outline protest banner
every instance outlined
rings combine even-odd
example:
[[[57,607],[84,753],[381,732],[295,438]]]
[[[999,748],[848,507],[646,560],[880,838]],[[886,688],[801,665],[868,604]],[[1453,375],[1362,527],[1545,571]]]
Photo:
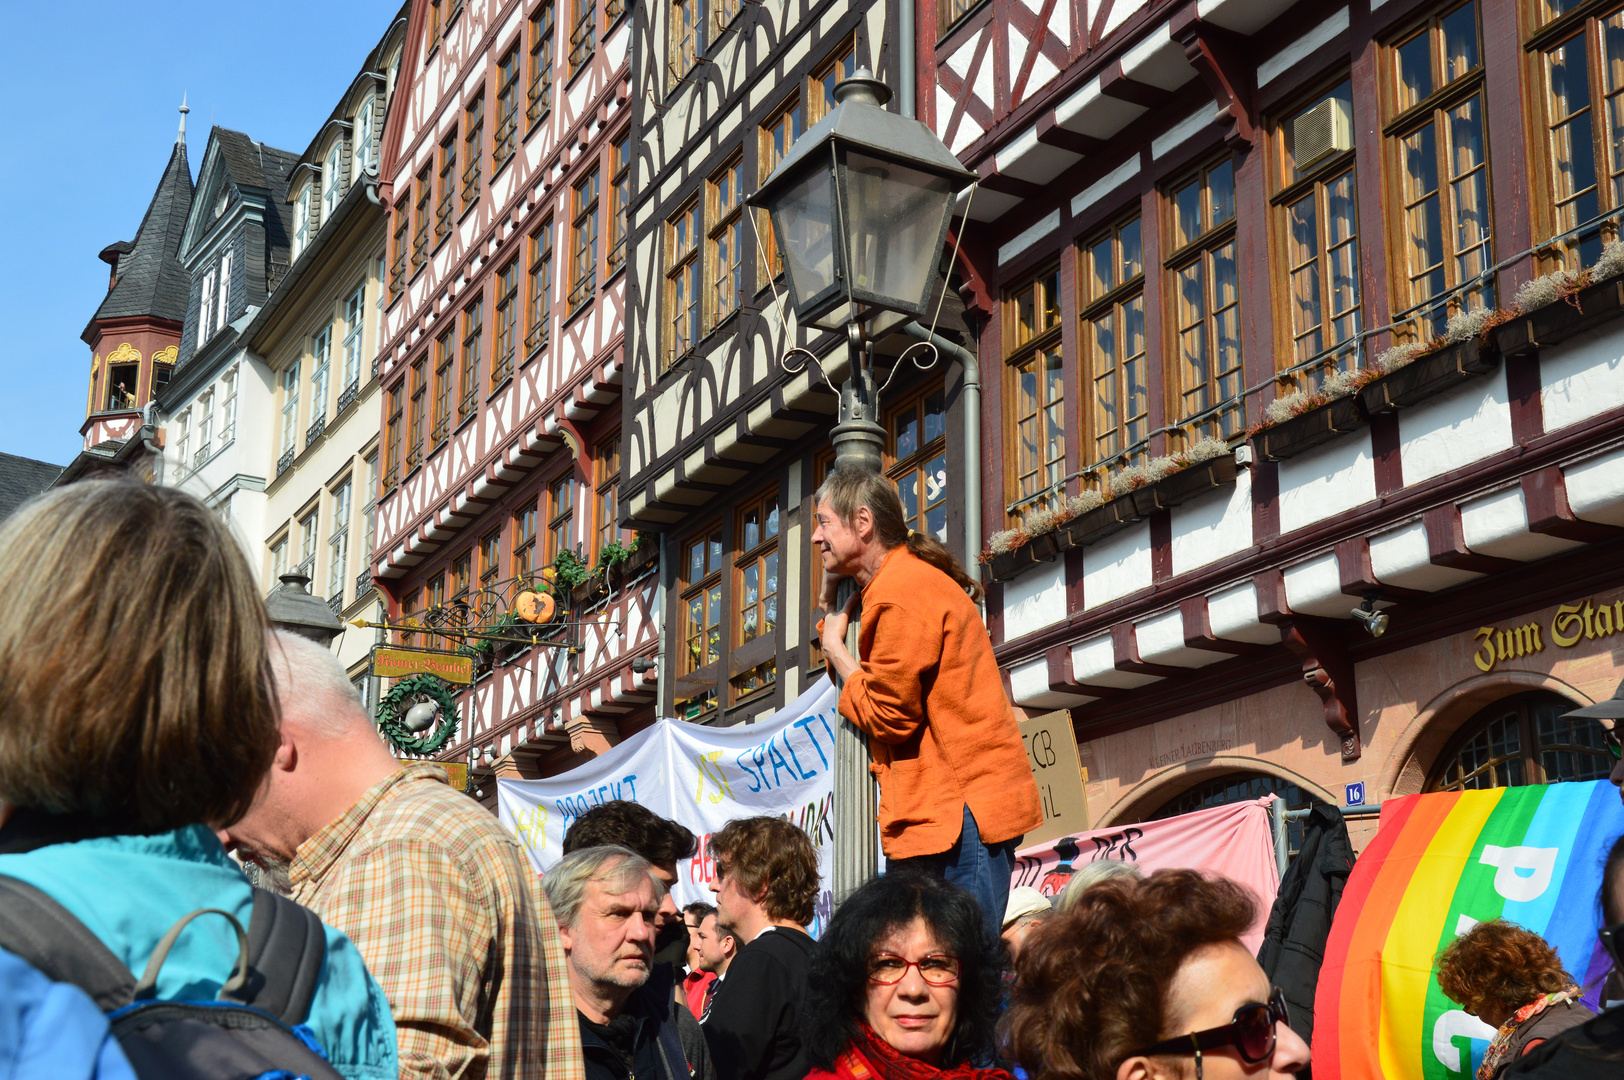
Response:
[[[1610,960],[1597,939],[1598,899],[1604,855],[1624,826],[1618,789],[1606,780],[1413,795],[1383,801],[1378,832],[1355,863],[1334,919],[1316,992],[1312,1067],[1319,1080],[1466,1080],[1479,1066],[1495,1030],[1444,996],[1436,980],[1435,957],[1451,940],[1481,921],[1502,917],[1543,936],[1556,950],[1566,970],[1579,980],[1586,1002],[1595,1008]]]
[[[563,837],[574,819],[591,808],[614,799],[632,800],[692,830],[701,839],[697,856],[680,864],[674,895],[679,906],[696,900],[715,901],[709,889],[715,866],[708,854],[709,837],[729,820],[761,815],[784,817],[801,827],[817,846],[823,885],[812,930],[815,936],[829,916],[832,900],[829,877],[834,833],[833,742],[838,721],[838,692],[826,677],[821,678],[788,707],[759,722],[725,729],[665,719],[571,772],[543,780],[498,780],[499,820],[520,840],[537,872],[542,874],[562,856]]]
[[[1171,868],[1190,868],[1230,879],[1251,891],[1258,901],[1259,919],[1242,940],[1254,953],[1260,947],[1267,918],[1279,888],[1279,874],[1274,852],[1269,805],[1272,797],[1229,804],[1167,818],[1111,828],[1071,833],[1057,840],[1018,851],[1011,886],[1033,886],[1048,897],[1059,893],[1078,869],[1090,862],[1113,860],[1135,864],[1144,874]]]

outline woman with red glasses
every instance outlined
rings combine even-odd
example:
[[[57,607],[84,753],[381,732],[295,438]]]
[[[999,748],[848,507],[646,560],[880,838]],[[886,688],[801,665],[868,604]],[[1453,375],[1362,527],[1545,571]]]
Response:
[[[1257,909],[1251,896],[1231,881],[1206,879],[1192,870],[1166,870],[1142,879],[1118,878],[1092,886],[1072,910],[1053,919],[1029,937],[1017,967],[1005,1023],[1008,1051],[1035,1080],[1232,1080],[1292,1075],[1309,1064],[1309,1047],[1288,1025],[1285,1003],[1239,937],[1253,925]]]
[[[976,1068],[973,1063],[991,1058],[1001,992],[1002,958],[997,942],[987,933],[977,901],[967,892],[930,874],[906,869],[870,881],[839,905],[811,960],[803,1019],[802,1045],[814,1067],[807,1080],[1011,1080],[1004,1070]]]

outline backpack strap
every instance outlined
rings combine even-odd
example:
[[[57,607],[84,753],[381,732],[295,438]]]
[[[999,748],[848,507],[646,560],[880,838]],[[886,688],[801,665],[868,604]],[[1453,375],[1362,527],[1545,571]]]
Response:
[[[270,1013],[292,1027],[305,1022],[325,961],[326,942],[324,925],[315,913],[289,898],[256,887],[248,933],[248,954],[251,971],[246,985],[229,996],[222,990],[222,996]]]
[[[0,945],[53,980],[73,984],[84,990],[105,1013],[132,1003],[136,983],[135,976],[123,962],[77,918],[37,887],[12,877],[0,875]]]
[[[135,1000],[150,1000],[156,996],[156,983],[167,956],[185,928],[200,916],[212,914],[226,918],[230,924],[238,943],[238,955],[230,977],[223,985],[217,996],[219,1000],[237,1000],[249,976],[249,951],[247,934],[235,916],[219,908],[206,908],[193,911],[175,922],[156,946],[134,991]]]

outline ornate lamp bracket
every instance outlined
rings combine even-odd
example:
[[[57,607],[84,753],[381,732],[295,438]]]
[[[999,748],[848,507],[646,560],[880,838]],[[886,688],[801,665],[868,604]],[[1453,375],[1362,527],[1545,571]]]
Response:
[[[1311,617],[1295,616],[1279,623],[1283,641],[1302,662],[1302,678],[1323,702],[1325,724],[1341,739],[1343,762],[1357,761],[1362,755],[1353,666],[1341,642],[1339,628],[1333,623]]]

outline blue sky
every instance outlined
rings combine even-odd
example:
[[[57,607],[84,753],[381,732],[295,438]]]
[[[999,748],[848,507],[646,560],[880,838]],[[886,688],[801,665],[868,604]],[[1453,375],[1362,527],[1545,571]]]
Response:
[[[400,0],[278,0],[274,3],[55,0],[44,4],[13,4],[7,18],[7,53],[0,67],[0,136],[6,149],[0,164],[0,195],[8,211],[0,217],[0,315],[13,334],[1,360],[9,404],[0,427],[0,451],[66,464],[79,449],[91,355],[79,336],[106,291],[107,267],[96,256],[110,242],[132,239],[168,159],[176,132],[182,93],[189,94],[188,149],[195,180],[211,123],[244,131],[257,140],[302,153],[400,7]]]

